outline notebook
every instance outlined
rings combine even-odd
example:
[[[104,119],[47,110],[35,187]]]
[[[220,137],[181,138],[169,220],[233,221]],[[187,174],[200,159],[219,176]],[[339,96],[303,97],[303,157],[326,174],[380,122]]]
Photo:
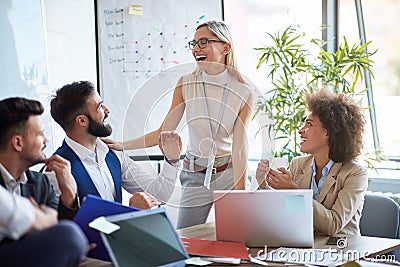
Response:
[[[141,210],[139,209],[123,205],[117,202],[108,201],[96,196],[88,194],[85,199],[77,213],[74,218],[74,220],[80,227],[85,234],[88,239],[89,243],[95,243],[97,244],[96,248],[88,252],[88,257],[89,257],[106,261],[110,261],[111,260],[102,242],[98,231],[88,226],[89,223],[98,217],[130,212]]]
[[[259,190],[252,192],[241,190],[218,190],[214,191],[214,199],[216,234],[217,240],[243,242],[250,247],[279,247],[283,246],[292,247],[313,247],[313,219],[312,196],[312,190],[299,190]]]
[[[140,211],[110,216],[106,216],[106,220],[118,226],[119,229],[109,234],[100,233],[101,237],[115,267],[136,266],[185,266],[185,260],[189,258],[188,254],[170,220],[164,208]]]

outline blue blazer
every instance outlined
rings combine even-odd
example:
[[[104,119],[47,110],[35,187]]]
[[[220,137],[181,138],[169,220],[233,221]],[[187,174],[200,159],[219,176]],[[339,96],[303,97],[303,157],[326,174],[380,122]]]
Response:
[[[84,197],[89,194],[95,195],[101,197],[93,182],[83,164],[79,158],[73,150],[68,146],[64,139],[62,146],[57,149],[55,153],[61,156],[70,161],[71,165],[71,171],[77,183],[78,189],[78,195],[81,202],[82,202]],[[106,162],[109,169],[112,175],[116,192],[116,197],[115,201],[122,203],[122,197],[121,164],[117,156],[113,151],[109,150],[106,156]]]

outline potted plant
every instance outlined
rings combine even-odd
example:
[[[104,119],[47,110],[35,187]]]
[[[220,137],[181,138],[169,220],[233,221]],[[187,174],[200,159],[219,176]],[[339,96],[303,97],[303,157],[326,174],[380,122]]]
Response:
[[[348,94],[362,102],[366,89],[358,89],[359,82],[363,80],[363,73],[364,69],[372,75],[371,66],[373,61],[369,58],[377,52],[367,52],[367,47],[371,42],[361,45],[356,44],[350,47],[345,38],[334,53],[324,51],[324,41],[317,39],[305,40],[305,34],[300,32],[298,28],[288,27],[284,31],[273,34],[267,33],[268,38],[272,41],[272,45],[255,49],[261,52],[257,67],[257,69],[264,68],[272,84],[272,89],[268,91],[266,99],[258,102],[258,112],[265,111],[273,123],[266,126],[271,139],[275,141],[278,149],[273,151],[274,156],[287,158],[290,162],[293,157],[300,155],[300,146],[297,132],[304,122],[306,114],[304,98],[305,94],[322,87],[327,86],[335,92],[341,92]]]

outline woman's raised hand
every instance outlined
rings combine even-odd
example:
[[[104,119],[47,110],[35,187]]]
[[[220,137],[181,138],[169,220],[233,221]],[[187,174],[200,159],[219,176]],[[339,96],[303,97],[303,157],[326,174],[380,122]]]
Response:
[[[121,151],[124,150],[123,144],[122,142],[118,142],[113,140],[109,138],[101,138],[101,140],[107,144],[110,149]]]

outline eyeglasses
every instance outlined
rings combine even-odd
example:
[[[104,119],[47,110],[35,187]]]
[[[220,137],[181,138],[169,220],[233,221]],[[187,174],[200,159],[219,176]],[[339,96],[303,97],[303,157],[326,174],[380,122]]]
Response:
[[[225,43],[225,42],[221,40],[211,39],[201,38],[203,39],[199,39],[197,42],[194,40],[188,42],[189,49],[192,50],[195,48],[196,44],[197,44],[199,48],[205,48],[208,44],[210,42],[216,42]]]

